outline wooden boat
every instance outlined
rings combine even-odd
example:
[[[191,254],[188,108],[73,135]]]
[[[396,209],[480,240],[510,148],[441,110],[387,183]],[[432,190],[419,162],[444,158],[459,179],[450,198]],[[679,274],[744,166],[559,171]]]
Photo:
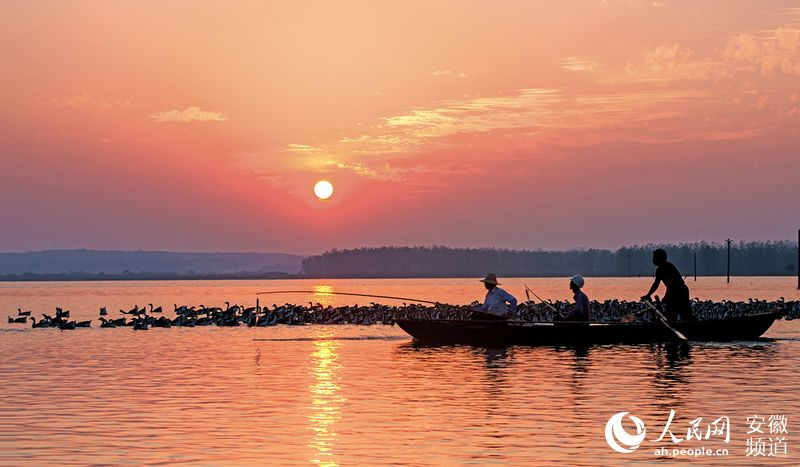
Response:
[[[396,321],[398,325],[417,341],[427,343],[554,345],[597,344],[631,344],[674,341],[678,338],[662,322],[644,323],[594,323],[567,321],[555,322],[530,322],[510,320],[426,320],[404,319]],[[775,321],[785,315],[785,310],[725,319],[679,322],[673,325],[691,341],[732,341],[757,339],[765,333]]]

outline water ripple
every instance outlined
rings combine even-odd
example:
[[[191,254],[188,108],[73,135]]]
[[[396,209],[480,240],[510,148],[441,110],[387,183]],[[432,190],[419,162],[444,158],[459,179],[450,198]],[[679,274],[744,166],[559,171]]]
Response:
[[[785,413],[789,419],[789,458],[768,460],[770,465],[797,465],[795,429],[800,416],[798,361],[800,356],[800,323],[779,321],[770,332],[768,340],[728,343],[571,347],[492,347],[417,345],[397,327],[323,326],[280,326],[254,329],[232,328],[154,329],[143,333],[125,329],[87,329],[72,331],[17,329],[0,329],[0,465],[160,465],[164,464],[345,466],[350,465],[537,465],[546,464],[585,465],[660,462],[648,445],[629,455],[615,454],[604,441],[603,426],[613,413],[630,410],[647,424],[649,445],[674,408],[677,427],[684,429],[692,418],[712,419],[726,414],[732,421],[730,453],[719,465],[751,465],[752,459],[745,456],[746,416]],[[104,300],[129,300],[138,294],[194,295],[210,302],[235,295],[238,285],[137,285],[128,289],[116,285],[99,296],[89,284],[70,284],[38,289],[47,305],[71,299],[84,304],[76,315]],[[17,301],[34,300],[32,291],[13,294],[5,290],[0,303],[15,310]]]

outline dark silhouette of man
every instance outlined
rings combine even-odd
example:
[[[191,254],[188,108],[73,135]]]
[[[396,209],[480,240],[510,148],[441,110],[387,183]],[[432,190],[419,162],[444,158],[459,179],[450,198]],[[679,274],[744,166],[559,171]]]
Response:
[[[571,276],[569,286],[574,295],[575,304],[572,310],[565,315],[555,314],[554,321],[589,321],[591,313],[591,309],[588,296],[581,290],[584,286],[585,280],[580,274]]]
[[[650,300],[653,293],[658,289],[659,285],[663,282],[666,288],[664,299],[665,306],[664,314],[668,321],[674,323],[679,315],[682,321],[690,321],[695,319],[691,311],[691,305],[690,301],[689,290],[684,281],[683,277],[675,266],[671,263],[667,261],[667,254],[665,250],[658,249],[653,252],[652,258],[653,264],[657,267],[655,275],[655,279],[650,289],[646,295],[642,296],[642,300]]]

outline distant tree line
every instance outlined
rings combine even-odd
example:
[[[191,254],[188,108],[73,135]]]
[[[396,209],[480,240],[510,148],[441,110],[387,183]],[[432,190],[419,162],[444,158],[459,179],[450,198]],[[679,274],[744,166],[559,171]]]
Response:
[[[32,273],[10,274],[0,274],[0,282],[69,281],[121,281],[134,280],[138,281],[151,280],[243,280],[301,278],[299,274],[290,274],[278,271],[272,272],[211,273],[199,273],[191,272],[184,274],[177,273],[147,272],[135,272],[125,271],[121,273],[90,273],[79,271],[73,271],[64,273]]]
[[[260,273],[282,272],[293,274],[300,272],[302,256],[279,253],[212,253],[149,251],[122,251],[78,249],[74,250],[52,250],[11,253],[0,253],[0,275],[53,275],[66,274],[71,276],[88,275],[117,275],[126,276],[134,274],[157,275],[181,274],[186,275]]]
[[[596,249],[580,249],[564,251],[520,250],[485,248],[451,248],[443,246],[385,247],[331,250],[319,255],[307,257],[302,262],[303,273],[312,276],[339,277],[457,277],[480,276],[492,271],[502,276],[562,276],[580,273],[589,276],[650,276],[654,273],[650,255],[655,248],[665,248],[670,259],[686,275],[694,274],[695,254],[698,276],[725,275],[727,266],[727,246],[724,242],[716,243],[702,242],[663,245],[650,244],[625,247],[616,250]],[[731,244],[731,275],[791,275],[797,272],[797,243],[788,240],[739,242]]]

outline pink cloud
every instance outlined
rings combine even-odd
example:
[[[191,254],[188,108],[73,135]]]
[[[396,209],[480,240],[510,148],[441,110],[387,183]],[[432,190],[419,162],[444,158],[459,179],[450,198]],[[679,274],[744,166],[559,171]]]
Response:
[[[756,65],[765,76],[777,73],[800,75],[800,29],[785,27],[779,27],[760,37],[747,33],[742,33],[731,38],[726,45],[724,52],[724,57],[737,64]]]
[[[153,121],[160,122],[181,122],[185,123],[198,121],[202,122],[211,121],[227,121],[228,117],[221,112],[201,110],[198,106],[192,106],[182,110],[170,110],[152,113],[150,116]]]
[[[130,100],[116,97],[94,97],[84,93],[80,94],[68,95],[56,97],[52,97],[45,100],[52,105],[62,107],[92,107],[107,108],[130,105]]]

